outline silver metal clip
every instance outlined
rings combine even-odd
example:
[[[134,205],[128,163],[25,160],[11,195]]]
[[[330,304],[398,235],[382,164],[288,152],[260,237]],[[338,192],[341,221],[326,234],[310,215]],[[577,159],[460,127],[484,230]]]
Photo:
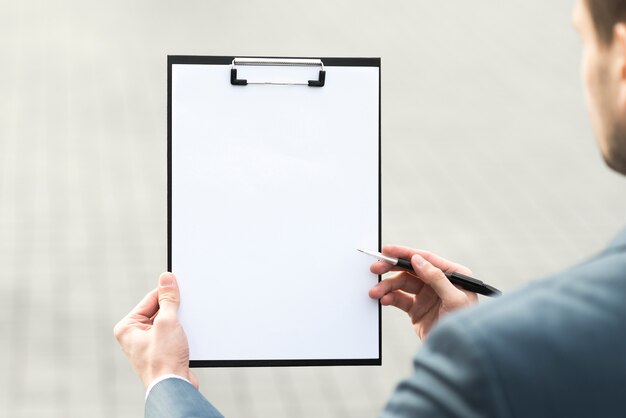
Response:
[[[251,84],[278,85],[301,85],[313,87],[323,87],[325,83],[325,72],[323,62],[319,59],[302,59],[280,58],[234,58],[232,62],[231,73],[231,85],[243,86]],[[319,66],[320,68],[318,80],[308,80],[307,82],[255,81],[249,81],[245,79],[237,79],[237,65],[242,66]]]

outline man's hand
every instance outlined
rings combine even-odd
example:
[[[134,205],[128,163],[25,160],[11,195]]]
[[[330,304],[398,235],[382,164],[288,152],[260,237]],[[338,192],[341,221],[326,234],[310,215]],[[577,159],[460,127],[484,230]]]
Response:
[[[371,267],[371,272],[375,274],[382,274],[392,271],[401,271],[395,275],[380,282],[369,291],[370,298],[381,299],[382,305],[391,305],[407,312],[419,338],[424,339],[438,320],[447,313],[472,304],[477,303],[478,299],[475,293],[456,288],[446,277],[444,272],[449,273],[456,272],[470,276],[472,272],[467,268],[451,262],[429,252],[398,246],[390,246],[383,247],[383,253],[388,256],[410,260],[415,273],[406,271],[381,261],[374,263]]]
[[[180,299],[179,289],[175,276],[171,273],[162,273],[159,279],[159,287],[148,293],[134,309],[115,326],[114,334],[124,352],[146,387],[155,379],[166,374],[174,374],[188,379],[197,388],[197,380],[189,368],[189,351],[187,338],[177,316]]]

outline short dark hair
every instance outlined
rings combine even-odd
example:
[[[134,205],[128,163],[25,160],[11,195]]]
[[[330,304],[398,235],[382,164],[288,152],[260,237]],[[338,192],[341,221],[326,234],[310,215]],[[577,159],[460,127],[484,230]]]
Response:
[[[610,44],[613,40],[613,34],[614,26],[618,23],[626,20],[626,0],[584,0],[590,12],[599,40],[605,44]]]

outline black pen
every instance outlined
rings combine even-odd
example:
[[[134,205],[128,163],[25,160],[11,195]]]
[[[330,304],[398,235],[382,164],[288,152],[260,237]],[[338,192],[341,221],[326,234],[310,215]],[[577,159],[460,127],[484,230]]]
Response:
[[[497,296],[501,294],[501,291],[477,279],[456,272],[450,273],[443,272],[451,283],[469,291],[487,296]],[[409,260],[387,256],[379,252],[357,249],[361,252],[393,265],[409,271],[414,271],[411,263]]]

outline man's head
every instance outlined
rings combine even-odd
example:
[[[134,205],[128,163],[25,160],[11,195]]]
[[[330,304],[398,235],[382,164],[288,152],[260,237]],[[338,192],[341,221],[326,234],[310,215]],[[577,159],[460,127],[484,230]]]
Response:
[[[622,174],[626,174],[626,0],[577,0],[573,18],[574,25],[580,34],[583,46],[582,72],[588,106],[592,122],[603,157],[609,166]]]

